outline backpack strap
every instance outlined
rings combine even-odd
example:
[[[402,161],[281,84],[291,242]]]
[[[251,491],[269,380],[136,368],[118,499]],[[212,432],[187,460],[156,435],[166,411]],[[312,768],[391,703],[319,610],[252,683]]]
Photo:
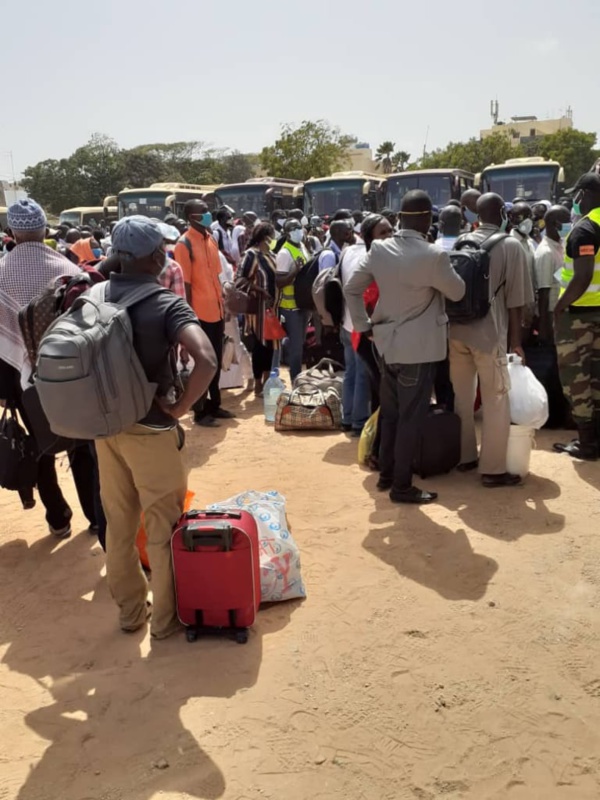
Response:
[[[498,232],[493,234],[481,243],[480,248],[481,249],[489,253],[495,246],[503,240],[509,238],[509,234],[502,232]]]
[[[117,304],[124,308],[129,308],[153,295],[168,291],[158,284],[143,283],[127,294]],[[71,308],[80,307],[85,303],[90,303],[95,306],[102,302],[111,302],[110,297],[110,281],[105,281],[93,286],[90,290],[76,299]]]
[[[193,264],[194,258],[192,245],[189,239],[184,235],[179,238],[179,243],[181,243],[185,246],[188,251],[191,263],[192,262]]]

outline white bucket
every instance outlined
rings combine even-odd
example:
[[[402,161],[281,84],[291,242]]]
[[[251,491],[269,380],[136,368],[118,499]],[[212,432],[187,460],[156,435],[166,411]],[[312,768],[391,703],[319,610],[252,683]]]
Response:
[[[512,474],[518,475],[524,477],[529,473],[530,467],[530,460],[532,447],[535,447],[535,429],[530,427],[515,425],[511,425],[507,451],[507,471]]]

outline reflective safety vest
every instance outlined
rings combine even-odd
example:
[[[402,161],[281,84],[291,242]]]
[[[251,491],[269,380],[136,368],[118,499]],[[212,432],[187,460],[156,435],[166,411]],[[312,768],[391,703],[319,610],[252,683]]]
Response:
[[[280,308],[285,309],[297,309],[295,298],[294,285],[293,283],[284,287],[281,292],[281,297]],[[288,241],[286,241],[282,248],[288,251],[295,262],[299,259],[304,263],[306,263],[307,259],[303,250]]]
[[[595,255],[595,265],[593,277],[591,282],[585,293],[576,301],[571,304],[575,307],[600,307],[600,249]],[[562,296],[570,282],[574,278],[573,259],[566,254],[566,249],[569,236],[565,242],[565,258],[560,280],[560,296]],[[589,213],[585,218],[589,218],[593,222],[600,227],[600,208],[596,208]]]

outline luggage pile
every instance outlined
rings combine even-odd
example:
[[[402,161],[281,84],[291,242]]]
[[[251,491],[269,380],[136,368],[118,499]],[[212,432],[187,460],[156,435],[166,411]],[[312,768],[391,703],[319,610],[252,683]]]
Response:
[[[278,401],[275,419],[275,431],[298,431],[302,430],[321,431],[339,430],[342,422],[342,391],[344,370],[342,365],[328,358],[323,358],[313,367],[299,374],[294,381],[292,391],[283,391]]]

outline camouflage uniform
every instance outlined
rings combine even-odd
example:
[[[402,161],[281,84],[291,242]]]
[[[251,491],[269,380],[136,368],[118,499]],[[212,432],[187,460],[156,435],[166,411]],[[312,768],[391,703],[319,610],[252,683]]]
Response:
[[[600,439],[600,307],[596,310],[590,308],[580,312],[571,310],[563,313],[559,319],[556,334],[558,357],[561,380],[565,394],[571,404],[574,421],[579,428],[595,422]]]

